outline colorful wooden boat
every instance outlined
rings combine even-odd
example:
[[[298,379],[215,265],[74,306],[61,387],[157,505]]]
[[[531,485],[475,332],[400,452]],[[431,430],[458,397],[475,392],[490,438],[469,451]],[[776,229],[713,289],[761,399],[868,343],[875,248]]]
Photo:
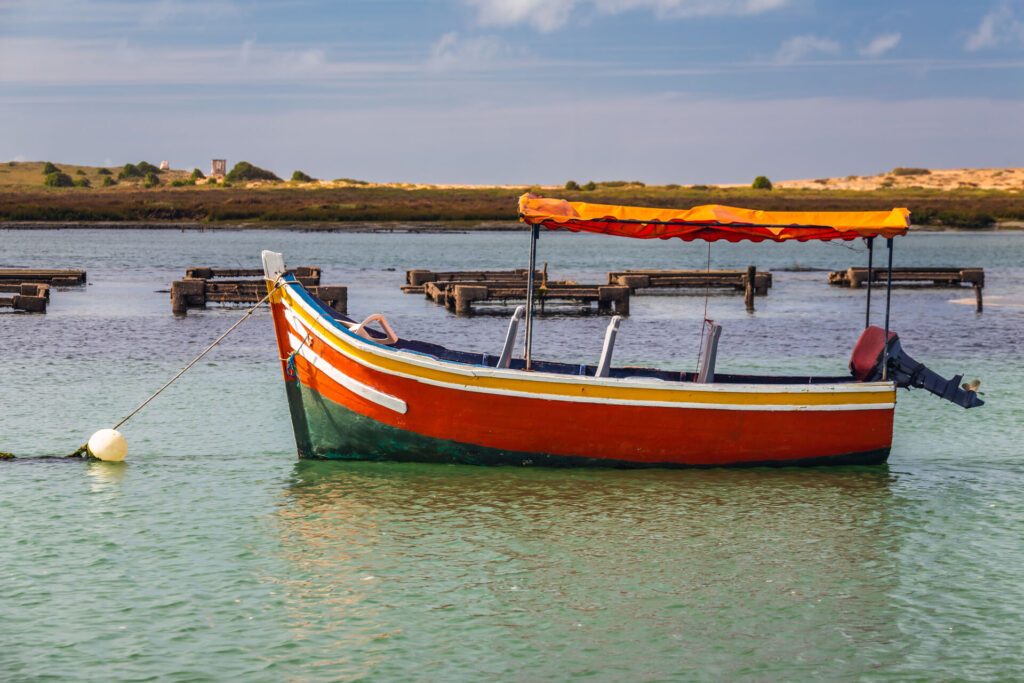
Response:
[[[610,366],[617,318],[610,325],[602,359],[596,366],[536,361],[530,355],[530,311],[527,307],[527,357],[512,358],[521,309],[513,319],[505,347],[499,355],[464,352],[398,336],[380,313],[360,322],[331,310],[286,272],[282,255],[264,251],[263,260],[288,402],[300,457],[489,464],[645,467],[860,464],[884,463],[890,452],[897,386],[920,386],[967,407],[982,404],[975,393],[959,387],[960,376],[946,381],[907,357],[894,333],[868,325],[855,350],[850,375],[838,377],[770,377],[713,374],[717,332],[713,327],[699,373]],[[719,206],[676,211],[572,203],[526,196],[520,202],[520,215],[536,235],[541,227],[649,238],[756,240],[886,238],[891,250],[892,238],[907,232],[908,211],[854,213],[768,213]]]

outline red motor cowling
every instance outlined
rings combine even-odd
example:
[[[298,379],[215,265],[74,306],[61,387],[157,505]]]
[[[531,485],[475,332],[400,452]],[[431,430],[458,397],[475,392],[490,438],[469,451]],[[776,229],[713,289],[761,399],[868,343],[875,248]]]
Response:
[[[849,366],[853,377],[860,381],[877,381],[882,379],[883,362],[888,366],[887,378],[901,388],[923,388],[930,392],[965,408],[969,408],[984,405],[984,401],[979,398],[977,392],[961,387],[962,374],[947,380],[912,358],[903,350],[898,335],[890,331],[886,345],[884,330],[876,326],[869,326],[862,333],[852,353]],[[886,361],[886,346],[888,350]]]

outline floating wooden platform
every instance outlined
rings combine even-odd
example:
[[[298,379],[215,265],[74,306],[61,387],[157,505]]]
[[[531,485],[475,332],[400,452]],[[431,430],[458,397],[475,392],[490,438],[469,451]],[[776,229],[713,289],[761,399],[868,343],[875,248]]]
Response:
[[[491,281],[491,282],[438,284],[431,282],[426,285],[426,296],[461,315],[472,313],[474,307],[480,304],[507,304],[525,302],[527,298],[527,288],[525,283]],[[542,312],[548,303],[569,303],[588,306],[596,302],[598,312],[628,315],[630,292],[628,287],[609,285],[589,285],[564,282],[549,282],[545,285],[538,285],[535,290],[535,300]]]
[[[424,269],[412,269],[406,271],[406,284],[402,287],[402,291],[408,293],[425,293],[425,287],[428,283],[447,284],[459,282],[464,283],[521,283],[526,284],[528,269],[522,269],[491,271],[448,271],[436,272]],[[546,276],[540,271],[535,271],[535,280],[540,280]]]
[[[893,269],[892,285],[909,285],[939,287],[951,287],[972,286],[976,294],[976,311],[983,311],[983,292],[985,277],[983,268],[935,267],[902,267]],[[842,271],[829,272],[828,281],[830,285],[858,288],[864,285],[868,280],[868,269],[863,267],[852,267]],[[872,272],[872,283],[887,283],[888,274],[886,268],[874,268]]]
[[[75,286],[86,285],[86,271],[74,269],[19,269],[0,269],[0,283],[4,284],[39,283],[46,284],[56,287]]]
[[[6,282],[0,281],[0,292],[9,293],[14,293],[14,296],[0,296],[0,308],[9,308],[26,312],[37,313],[45,313],[50,299],[50,285],[43,283],[34,283],[28,282],[22,283]]]
[[[172,312],[176,314],[187,314],[188,308],[205,308],[208,303],[230,304],[234,303],[253,304],[261,300],[267,292],[262,269],[225,269],[201,267],[187,268],[185,279],[172,282],[170,295]],[[347,313],[347,287],[332,285],[320,285],[321,271],[320,267],[304,266],[289,271],[313,294],[340,313]]]

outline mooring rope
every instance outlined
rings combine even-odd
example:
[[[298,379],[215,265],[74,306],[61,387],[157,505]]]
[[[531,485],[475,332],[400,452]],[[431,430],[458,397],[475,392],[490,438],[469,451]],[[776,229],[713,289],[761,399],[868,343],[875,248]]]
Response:
[[[118,422],[113,428],[115,430],[126,423],[143,409],[158,396],[182,376],[254,313],[258,308],[264,304],[283,283],[279,278],[275,283],[273,287],[263,298],[250,308],[232,325],[163,385]],[[66,457],[75,457],[87,453],[87,444],[84,444]]]

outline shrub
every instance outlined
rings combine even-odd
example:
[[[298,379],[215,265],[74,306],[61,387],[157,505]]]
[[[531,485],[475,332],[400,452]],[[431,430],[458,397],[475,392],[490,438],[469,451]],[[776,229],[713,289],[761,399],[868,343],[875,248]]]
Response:
[[[157,174],[151,171],[146,173],[143,180],[143,186],[147,188],[151,188],[160,185],[161,181]]]
[[[296,182],[313,182],[315,179],[307,174],[300,170],[295,170],[291,176],[290,180]]]
[[[70,187],[74,185],[72,178],[66,174],[58,171],[47,174],[44,179],[44,185],[51,187]]]
[[[580,188],[581,190],[586,191],[592,191],[597,189],[597,184],[593,181],[589,181]]]
[[[697,191],[707,191],[711,189],[711,187],[707,185],[701,184],[697,184],[695,185],[691,185],[689,189]]]
[[[897,167],[892,170],[892,175],[897,176],[911,176],[930,175],[931,171],[926,168],[902,167]]]
[[[349,184],[354,185],[369,185],[369,181],[355,179],[351,178],[337,178],[334,182]]]
[[[678,184],[672,183],[662,186],[666,189],[673,190],[679,189],[682,187]]]
[[[157,174],[163,172],[157,166],[153,165],[145,161],[141,161],[136,165],[141,174],[145,175],[150,173]]]
[[[752,189],[763,190],[772,190],[773,186],[772,183],[768,177],[763,175],[756,177],[751,185]]]
[[[573,180],[569,180],[564,184],[564,189],[568,191],[577,191],[581,189],[579,183]]]
[[[74,180],[73,182],[75,187],[87,188],[91,187],[91,183],[87,177],[81,177]]]
[[[211,177],[207,179],[206,185],[210,186],[214,186],[217,185],[217,179],[213,177]]]
[[[193,181],[201,179],[205,179],[206,176],[204,174],[199,168],[194,168],[190,176]]]
[[[46,162],[43,167],[42,172],[43,175],[49,175],[55,173],[60,173],[61,171],[58,167],[51,162]]]
[[[225,177],[226,181],[233,182],[261,180],[278,181],[281,179],[270,171],[257,167],[246,161],[239,161]]]
[[[102,186],[107,187],[113,186],[117,184],[117,181],[113,179],[109,173],[103,177]]]
[[[134,164],[126,163],[118,174],[118,179],[124,179],[141,178],[146,175]]]
[[[179,187],[195,185],[195,180],[191,179],[176,179],[170,182],[170,186],[175,187]]]
[[[608,188],[635,187],[646,187],[645,183],[638,181],[626,181],[619,180],[615,181],[605,181],[598,184],[602,187]]]
[[[110,176],[113,174],[112,173],[109,169],[105,168],[100,168],[97,172],[98,175],[105,176]]]
[[[79,169],[75,171],[75,174],[79,176],[82,176],[86,175],[85,171],[81,169]]]

